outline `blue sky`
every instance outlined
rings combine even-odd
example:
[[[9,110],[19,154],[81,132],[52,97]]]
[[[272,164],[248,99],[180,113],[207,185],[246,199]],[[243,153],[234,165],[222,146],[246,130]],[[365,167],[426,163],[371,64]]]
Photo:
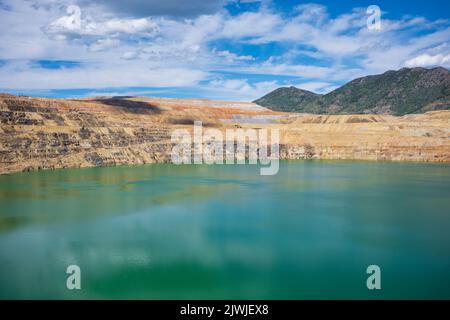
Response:
[[[450,67],[450,4],[446,1],[350,1],[240,0],[164,0],[130,0],[126,2],[118,0],[39,0],[0,0],[0,91],[18,94],[67,98],[98,95],[136,95],[203,98],[251,101],[280,86],[294,86],[319,93],[325,93],[357,77],[405,67]],[[367,26],[369,15],[366,8],[376,4],[381,10],[380,28],[374,29]]]

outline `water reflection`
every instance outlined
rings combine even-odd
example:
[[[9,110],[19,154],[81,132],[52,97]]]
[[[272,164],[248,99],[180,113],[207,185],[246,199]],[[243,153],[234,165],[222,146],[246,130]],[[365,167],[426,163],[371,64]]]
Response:
[[[351,162],[283,161],[278,176],[260,177],[258,168],[250,166],[182,166],[160,165],[51,171],[0,177],[0,298],[253,298],[374,298],[365,287],[365,267],[376,262],[385,270],[382,293],[375,297],[391,298],[450,297],[450,236],[448,232],[450,200],[450,166],[433,165]],[[65,290],[65,267],[70,264],[79,264],[83,273],[83,289],[80,293]]]

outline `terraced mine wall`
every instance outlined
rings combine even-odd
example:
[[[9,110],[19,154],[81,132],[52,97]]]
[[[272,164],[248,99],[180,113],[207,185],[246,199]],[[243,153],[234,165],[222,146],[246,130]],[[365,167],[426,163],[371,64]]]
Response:
[[[68,100],[35,98],[0,95],[0,174],[34,170],[80,167],[106,166],[170,162],[172,149],[171,134],[175,128],[191,128],[193,121],[200,120],[208,126],[223,130],[227,128],[275,128],[280,130],[280,158],[285,159],[346,159],[439,162],[450,162],[450,112],[446,111],[403,117],[362,115],[356,116],[330,116],[281,114],[250,106],[230,107],[229,103],[211,106],[203,101],[201,107],[183,99],[176,103],[171,99],[166,103],[164,99],[138,98]],[[232,118],[264,118],[264,115],[281,119],[279,124],[258,122],[233,124]]]
[[[93,103],[71,103],[48,101],[40,101],[16,98],[5,98],[0,103],[0,117],[1,125],[0,148],[0,173],[23,171],[75,167],[106,166],[128,164],[139,164],[170,161],[170,129],[168,125],[146,121],[154,112],[150,110],[132,110],[122,107],[97,105]]]

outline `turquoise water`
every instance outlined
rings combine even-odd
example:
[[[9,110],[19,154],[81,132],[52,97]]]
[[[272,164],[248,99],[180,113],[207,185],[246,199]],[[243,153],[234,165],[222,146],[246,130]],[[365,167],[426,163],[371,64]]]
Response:
[[[279,173],[274,176],[259,176],[259,167],[247,165],[219,166],[199,166],[149,165],[143,166],[61,170],[0,176],[0,298],[129,298],[170,299],[189,298],[225,299],[386,298],[450,298],[450,165],[399,163],[311,161],[281,162]],[[369,291],[366,286],[366,267],[373,264],[381,267],[381,290]],[[67,290],[66,285],[66,267],[76,263],[81,269],[81,290]]]

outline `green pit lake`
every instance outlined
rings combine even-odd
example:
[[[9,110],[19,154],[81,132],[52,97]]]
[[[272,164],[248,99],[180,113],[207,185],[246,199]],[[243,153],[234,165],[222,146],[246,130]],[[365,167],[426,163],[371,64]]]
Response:
[[[277,176],[260,176],[258,165],[188,165],[178,166],[165,164],[103,168],[75,169],[24,173],[0,176],[0,299],[110,299],[367,299],[398,299],[435,298],[450,299],[450,166],[437,164],[329,161],[282,161]],[[67,290],[68,265],[79,265],[81,272],[81,290]],[[378,265],[381,270],[381,290],[367,290],[368,265]]]

